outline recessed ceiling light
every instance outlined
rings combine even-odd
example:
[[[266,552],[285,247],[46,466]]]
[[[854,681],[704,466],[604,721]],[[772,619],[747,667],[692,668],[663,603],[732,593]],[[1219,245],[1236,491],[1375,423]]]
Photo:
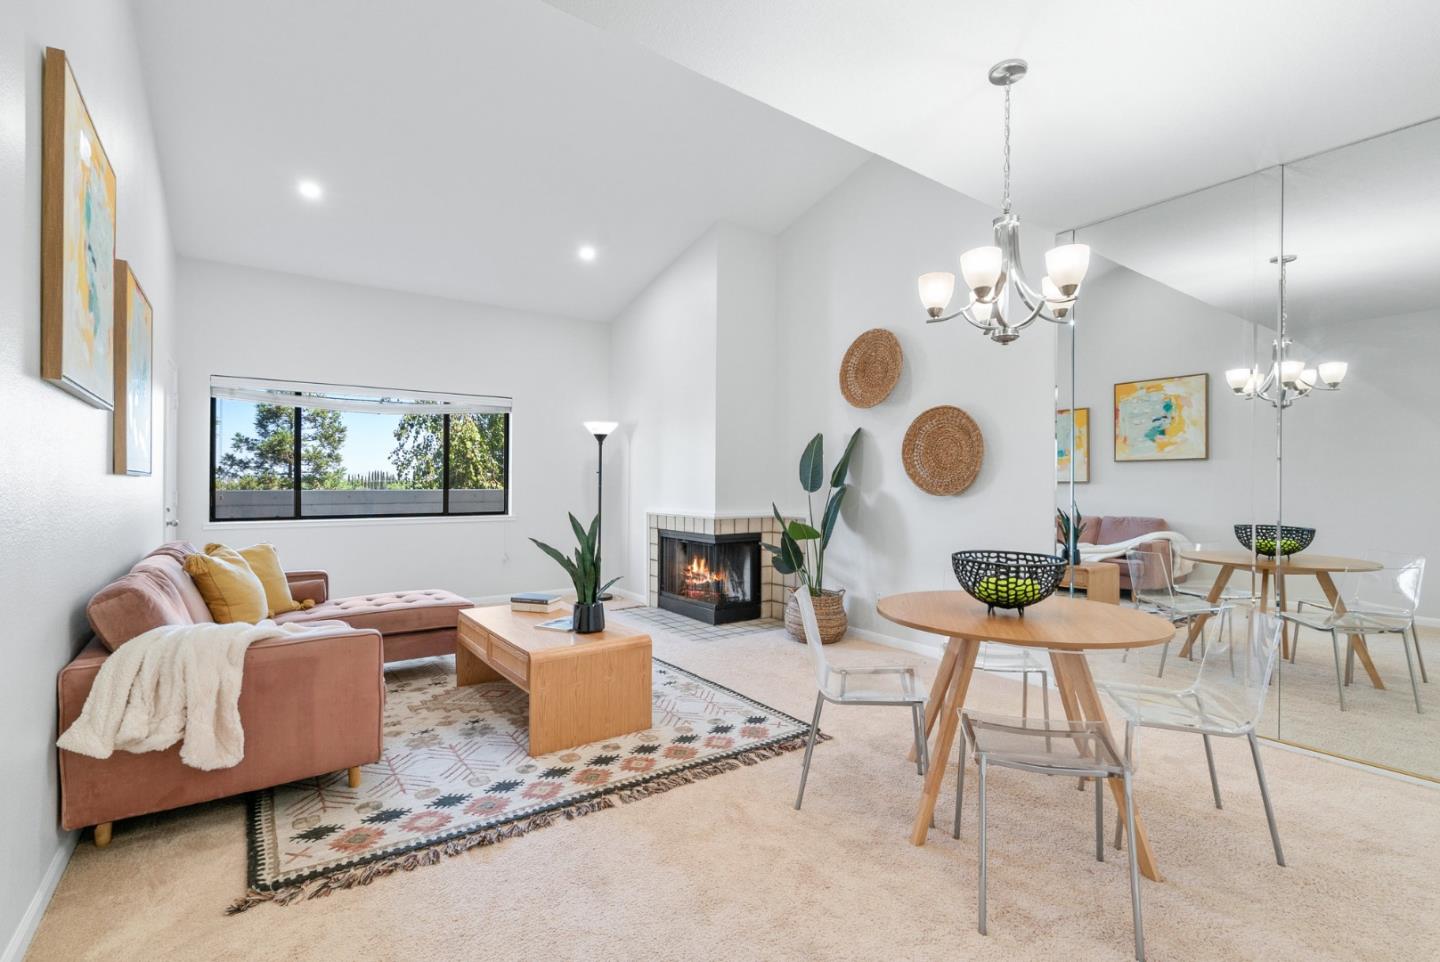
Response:
[[[578,250],[577,255],[582,261],[589,262],[593,262],[597,256],[597,251],[595,247],[587,244],[581,246]]]
[[[323,195],[323,188],[318,182],[310,179],[303,179],[297,182],[296,188],[301,197],[310,201],[317,201],[321,199]]]

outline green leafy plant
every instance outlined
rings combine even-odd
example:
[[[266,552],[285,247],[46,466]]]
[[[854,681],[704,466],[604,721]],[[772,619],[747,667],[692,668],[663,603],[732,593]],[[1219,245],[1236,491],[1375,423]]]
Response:
[[[1080,557],[1079,548],[1079,537],[1083,527],[1083,517],[1077,506],[1074,510],[1073,519],[1063,511],[1057,508],[1057,521],[1066,551],[1065,560],[1074,563],[1078,563]]]
[[[823,447],[823,434],[817,433],[806,446],[799,462],[800,483],[807,495],[809,521],[785,521],[776,504],[771,504],[780,529],[779,545],[763,544],[764,548],[772,554],[774,568],[782,574],[797,574],[813,596],[819,596],[823,592],[824,559],[847,489],[846,480],[849,464],[861,430],[857,428],[849,439],[830,476],[819,524],[816,523],[814,496],[825,482]]]
[[[534,538],[529,539],[544,552],[562,566],[569,575],[576,590],[578,605],[594,604],[620,577],[613,578],[603,585],[599,585],[601,556],[598,540],[599,517],[598,513],[587,530],[572,513],[568,515],[571,526],[579,543],[572,557],[568,557],[557,549]]]

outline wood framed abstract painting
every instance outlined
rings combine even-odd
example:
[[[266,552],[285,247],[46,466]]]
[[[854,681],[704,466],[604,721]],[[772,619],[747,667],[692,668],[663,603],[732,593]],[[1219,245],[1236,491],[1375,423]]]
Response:
[[[1114,461],[1196,460],[1208,458],[1208,373],[1118,383],[1114,387]]]
[[[152,410],[154,317],[151,304],[126,261],[116,259],[114,281],[115,299],[114,374],[116,389],[113,423],[113,471],[118,474],[149,475],[152,471],[153,414]]]
[[[1071,466],[1073,461],[1075,483],[1089,482],[1090,449],[1089,428],[1090,408],[1057,410],[1055,427],[1057,462],[1057,481],[1063,483],[1071,481]]]
[[[115,370],[113,354],[117,181],[63,50],[46,48],[43,85],[41,301],[42,340],[41,376],[99,408],[112,409],[115,396]]]

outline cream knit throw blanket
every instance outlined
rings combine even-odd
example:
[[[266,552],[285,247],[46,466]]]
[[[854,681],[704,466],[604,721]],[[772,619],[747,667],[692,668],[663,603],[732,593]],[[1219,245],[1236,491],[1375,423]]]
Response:
[[[258,623],[171,625],[155,628],[121,645],[102,664],[79,717],[56,742],[60,748],[103,760],[117,749],[136,753],[163,750],[183,740],[179,756],[184,764],[197,769],[210,770],[232,767],[244,758],[244,734],[238,710],[245,654],[252,642],[314,629],[265,621]]]

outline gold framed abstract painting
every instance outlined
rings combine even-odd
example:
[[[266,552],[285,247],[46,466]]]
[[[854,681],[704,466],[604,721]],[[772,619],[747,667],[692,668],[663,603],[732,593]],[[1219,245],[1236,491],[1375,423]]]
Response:
[[[153,411],[153,354],[154,326],[153,309],[127,261],[115,260],[115,321],[114,354],[116,391],[113,424],[113,472],[119,474],[150,476],[152,472]]]
[[[46,48],[43,85],[41,301],[42,377],[99,408],[113,409],[116,383],[113,357],[116,212],[117,190],[116,179],[63,50]]]
[[[1114,387],[1114,461],[1157,461],[1206,459],[1208,455],[1208,373],[1118,383]]]
[[[1089,424],[1090,408],[1057,410],[1055,430],[1057,459],[1057,481],[1063,483],[1071,481],[1071,465],[1073,460],[1075,483],[1089,482],[1090,451]]]

